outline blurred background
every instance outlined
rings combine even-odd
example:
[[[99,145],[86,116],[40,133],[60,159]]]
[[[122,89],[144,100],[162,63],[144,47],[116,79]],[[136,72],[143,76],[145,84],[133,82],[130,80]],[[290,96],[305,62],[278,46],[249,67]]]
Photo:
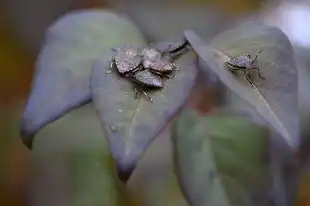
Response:
[[[113,9],[124,13],[138,25],[148,40],[155,41],[172,38],[181,33],[183,29],[196,28],[207,39],[211,38],[219,32],[232,25],[240,19],[250,19],[259,18],[266,23],[281,28],[289,37],[296,51],[298,66],[301,78],[300,85],[300,91],[301,107],[306,107],[310,101],[309,82],[308,73],[310,41],[310,28],[308,22],[310,15],[310,1],[284,0],[157,0],[52,0],[1,0],[0,5],[0,108],[1,115],[0,148],[0,205],[13,206],[20,206],[25,205],[25,192],[29,175],[31,153],[22,144],[18,132],[19,120],[24,102],[29,92],[31,80],[34,69],[34,64],[40,49],[45,30],[55,20],[65,13],[76,9],[93,8],[102,8]],[[173,187],[169,188],[170,193],[154,195],[154,187],[158,188],[160,183],[164,184],[166,176],[161,179],[153,175],[150,164],[146,164],[134,177],[136,183],[132,190],[138,197],[143,188],[146,199],[140,201],[152,205],[170,205],[168,201],[173,201],[177,205],[187,205],[183,202],[178,202],[173,197]],[[305,178],[306,184],[302,184],[297,205],[310,205],[310,192],[309,179]],[[162,138],[155,142],[145,158],[149,158],[156,163],[156,159],[160,159],[156,147],[160,148],[167,141]],[[213,103],[213,99],[197,100],[194,95],[190,102],[202,110],[209,110]],[[199,96],[206,95],[209,91],[201,88]],[[164,162],[162,167],[167,169]],[[147,182],[146,179],[153,179]]]

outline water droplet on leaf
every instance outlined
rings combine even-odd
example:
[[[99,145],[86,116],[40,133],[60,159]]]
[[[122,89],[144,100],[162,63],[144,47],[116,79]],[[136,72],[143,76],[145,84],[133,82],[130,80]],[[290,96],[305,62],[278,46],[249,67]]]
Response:
[[[118,130],[118,126],[116,125],[110,125],[109,127],[112,132],[117,132]]]

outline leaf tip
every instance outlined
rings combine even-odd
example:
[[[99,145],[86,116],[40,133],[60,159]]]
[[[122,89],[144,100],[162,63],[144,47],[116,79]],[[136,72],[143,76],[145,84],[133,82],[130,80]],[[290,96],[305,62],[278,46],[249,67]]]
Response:
[[[26,125],[22,122],[21,124],[19,133],[21,138],[22,138],[22,142],[28,149],[32,149],[32,145],[34,134],[27,131],[26,126],[23,125]]]
[[[129,160],[125,160],[121,161],[118,159],[116,159],[116,166],[119,179],[124,182],[127,182],[131,176],[136,166],[137,160],[135,159]]]

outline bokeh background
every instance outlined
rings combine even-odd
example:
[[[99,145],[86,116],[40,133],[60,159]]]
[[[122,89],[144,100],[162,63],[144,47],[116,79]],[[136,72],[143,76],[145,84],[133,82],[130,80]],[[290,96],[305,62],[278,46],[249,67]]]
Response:
[[[289,37],[297,51],[299,64],[302,69],[303,81],[300,92],[305,105],[310,102],[308,71],[307,66],[309,62],[305,61],[308,57],[310,42],[310,28],[307,22],[310,16],[310,2],[304,1],[256,0],[155,0],[51,0],[2,0],[0,4],[0,112],[1,116],[0,145],[0,205],[11,206],[21,206],[26,205],[26,193],[29,182],[29,176],[31,165],[31,153],[21,142],[18,132],[19,118],[29,91],[36,58],[40,50],[41,44],[46,28],[54,21],[65,13],[76,9],[93,8],[101,8],[114,9],[127,14],[141,29],[149,41],[155,41],[169,38],[179,34],[183,29],[192,28],[197,28],[206,39],[211,38],[222,30],[233,25],[238,19],[258,17],[267,23],[281,28]],[[175,182],[175,178],[172,174],[171,161],[163,162],[163,156],[169,156],[169,144],[164,134],[154,142],[147,152],[133,177],[134,184],[130,187],[132,193],[136,200],[136,205],[186,205],[183,199],[179,198],[179,192]],[[306,174],[300,187],[299,197],[295,205],[303,206],[310,205],[310,179]],[[190,102],[201,110],[208,110],[214,102],[213,98],[198,100],[194,94]],[[211,90],[201,89],[198,96],[207,95]],[[53,129],[51,129],[43,135],[53,135]],[[60,129],[56,135],[62,135]],[[155,173],[153,168],[157,168]]]

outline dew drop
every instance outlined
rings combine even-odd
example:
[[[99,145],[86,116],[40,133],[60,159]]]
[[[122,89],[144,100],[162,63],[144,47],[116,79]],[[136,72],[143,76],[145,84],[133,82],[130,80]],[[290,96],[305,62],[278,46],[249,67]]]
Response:
[[[110,125],[109,128],[112,132],[117,132],[118,130],[118,126],[116,125]]]

